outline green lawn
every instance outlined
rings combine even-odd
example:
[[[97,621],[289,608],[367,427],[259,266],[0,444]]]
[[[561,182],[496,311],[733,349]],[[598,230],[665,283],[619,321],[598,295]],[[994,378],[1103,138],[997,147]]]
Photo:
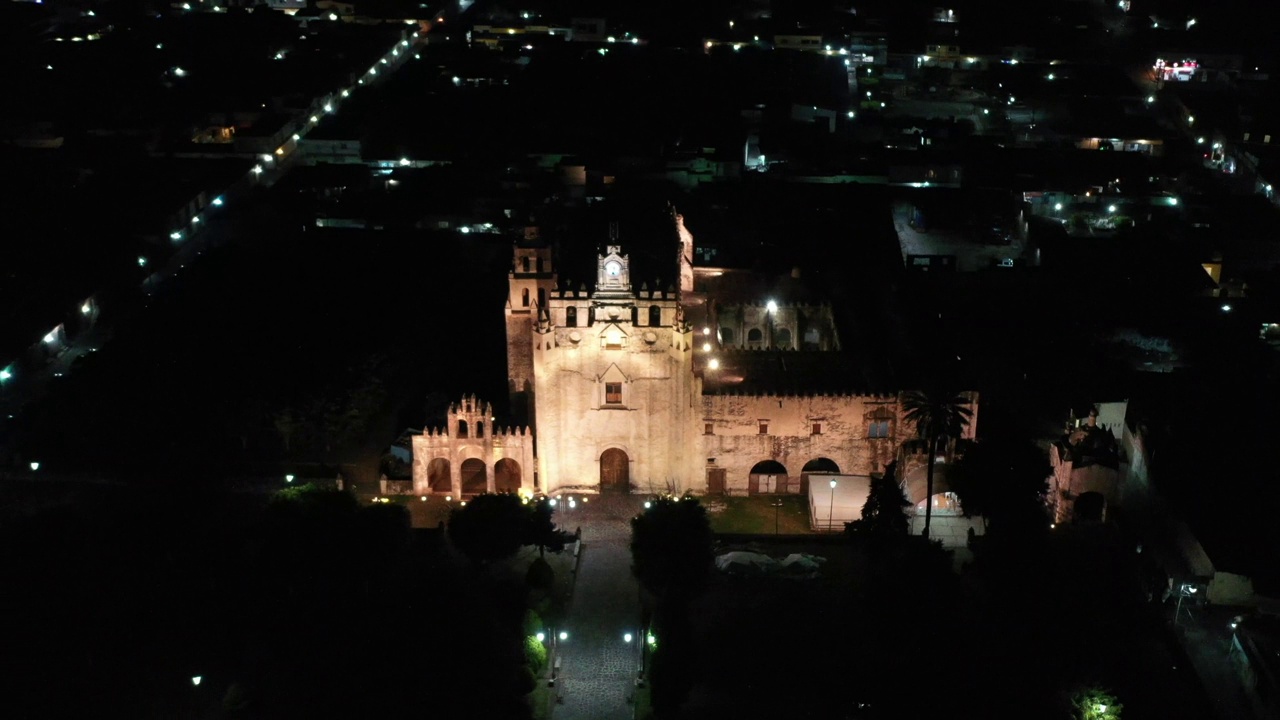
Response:
[[[718,533],[741,534],[774,534],[776,512],[777,532],[781,534],[810,534],[807,497],[799,495],[782,495],[778,496],[725,497],[705,498],[704,503],[708,508],[713,531]],[[773,507],[781,500],[781,508]]]

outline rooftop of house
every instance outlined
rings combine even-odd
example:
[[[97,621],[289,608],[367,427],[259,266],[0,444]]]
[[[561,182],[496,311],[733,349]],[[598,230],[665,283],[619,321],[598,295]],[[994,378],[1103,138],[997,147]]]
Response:
[[[771,301],[781,305],[815,305],[826,301],[826,296],[818,289],[802,280],[802,271],[798,266],[790,273],[776,274],[710,267],[696,267],[694,275],[694,288],[696,293],[713,300],[720,305],[765,305]]]

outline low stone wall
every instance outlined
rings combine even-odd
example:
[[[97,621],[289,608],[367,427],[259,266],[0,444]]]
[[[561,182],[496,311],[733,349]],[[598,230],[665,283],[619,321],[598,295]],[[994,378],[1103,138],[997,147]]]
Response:
[[[380,481],[380,491],[382,495],[413,495],[414,491],[413,480],[389,480],[384,477]]]

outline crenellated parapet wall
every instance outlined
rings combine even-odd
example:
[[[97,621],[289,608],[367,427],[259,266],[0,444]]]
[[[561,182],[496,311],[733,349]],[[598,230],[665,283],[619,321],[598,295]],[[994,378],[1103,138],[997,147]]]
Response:
[[[702,448],[709,477],[723,477],[726,492],[744,495],[760,484],[752,485],[753,475],[776,475],[776,483],[787,477],[791,486],[799,488],[807,472],[834,471],[865,476],[878,471],[894,459],[902,429],[898,395],[829,393],[801,394],[743,394],[729,393],[702,396]]]
[[[496,427],[491,405],[480,401],[474,395],[465,397],[448,408],[446,426],[439,428],[426,428],[423,433],[412,438],[414,494],[434,494],[464,497],[484,492],[533,492],[538,490],[533,432],[527,427]]]

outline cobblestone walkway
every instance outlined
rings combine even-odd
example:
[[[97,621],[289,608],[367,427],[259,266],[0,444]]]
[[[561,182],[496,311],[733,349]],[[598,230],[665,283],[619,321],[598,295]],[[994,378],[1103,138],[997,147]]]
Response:
[[[577,509],[557,513],[557,524],[566,529],[581,527],[583,545],[577,580],[564,629],[570,638],[558,646],[561,663],[558,687],[563,702],[554,709],[554,720],[623,720],[633,717],[630,700],[638,667],[640,632],[638,628],[640,614],[637,584],[631,574],[629,519],[641,509],[644,498],[635,496],[592,495],[588,504],[578,503]],[[628,631],[634,636],[630,645],[623,640]]]

